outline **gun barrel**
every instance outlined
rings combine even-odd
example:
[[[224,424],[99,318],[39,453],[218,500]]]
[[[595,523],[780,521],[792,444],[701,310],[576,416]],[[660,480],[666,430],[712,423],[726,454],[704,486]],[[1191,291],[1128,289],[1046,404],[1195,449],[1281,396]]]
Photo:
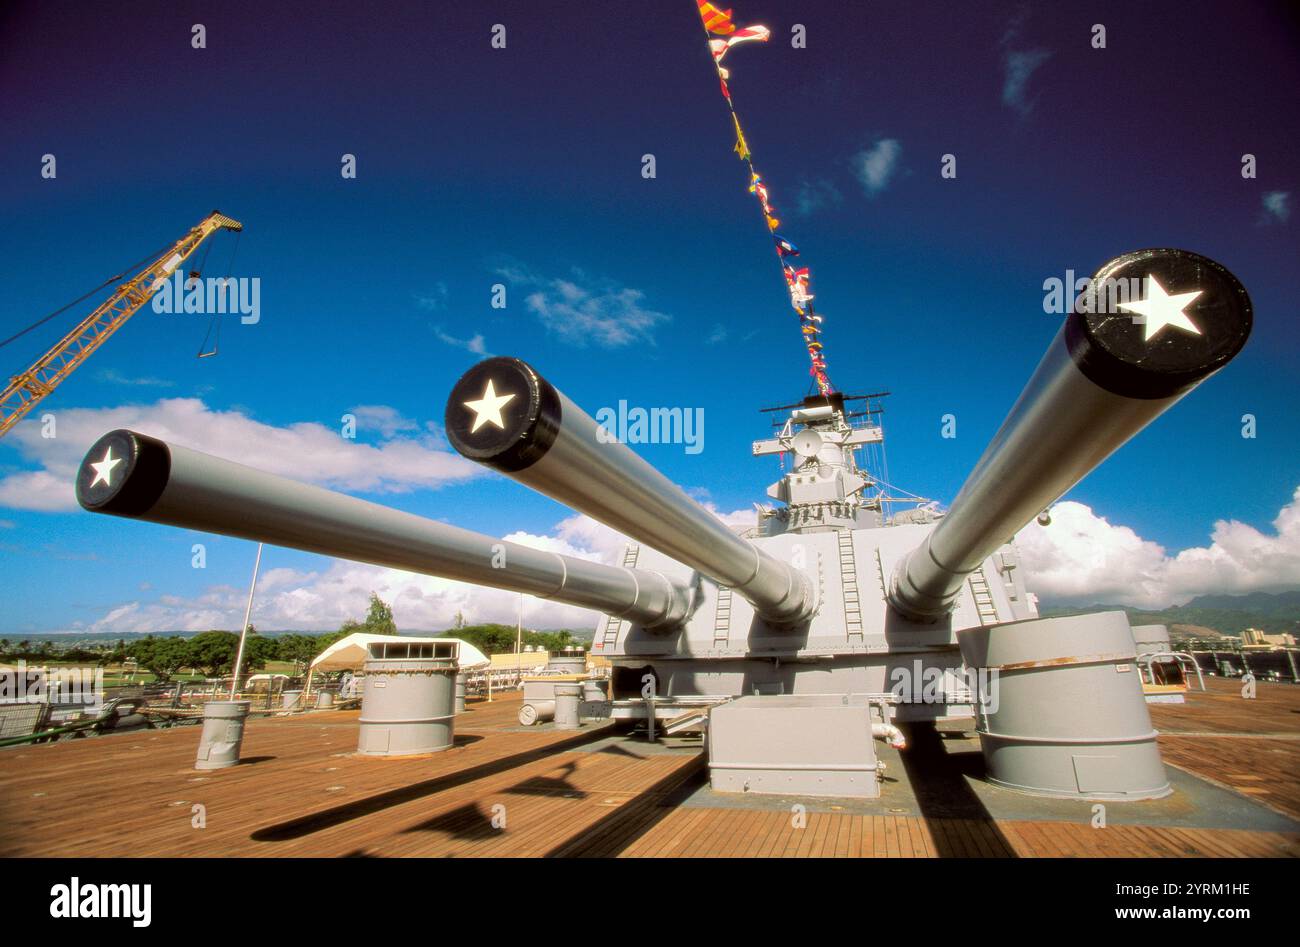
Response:
[[[1233,358],[1247,341],[1252,323],[1252,305],[1242,284],[1220,264],[1188,251],[1152,248],[1123,255],[1103,266],[1085,289],[1021,395],[940,523],[896,568],[888,594],[892,607],[911,619],[930,622],[949,613],[967,577],[988,556],[1148,424]]]
[[[446,407],[446,428],[450,442],[462,455],[487,465],[646,544],[730,588],[751,602],[759,614],[776,623],[795,623],[810,616],[816,604],[812,586],[802,572],[774,558],[738,536],[594,420],[522,360],[497,357],[476,364],[454,386]]]
[[[656,572],[607,566],[526,547],[271,474],[124,429],[106,433],[91,447],[77,476],[77,497],[85,510],[221,534],[524,593],[605,612],[648,627],[675,626],[687,617],[693,597],[689,588]]]

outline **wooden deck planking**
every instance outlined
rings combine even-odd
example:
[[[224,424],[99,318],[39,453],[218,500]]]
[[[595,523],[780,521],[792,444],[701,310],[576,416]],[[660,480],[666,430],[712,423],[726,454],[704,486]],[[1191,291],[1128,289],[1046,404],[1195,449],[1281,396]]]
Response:
[[[329,712],[249,721],[242,766],[203,774],[192,769],[197,728],[150,731],[10,750],[0,754],[0,855],[508,856],[741,857],[1300,857],[1300,834],[1119,824],[1096,830],[1086,822],[1005,821],[823,811],[810,801],[804,828],[795,828],[791,810],[754,805],[673,805],[674,793],[705,766],[701,753],[665,752],[629,742],[605,747],[588,745],[605,735],[602,728],[566,731],[517,727],[518,696],[473,704],[457,722],[457,747],[419,758],[383,759],[356,757],[357,712]],[[1210,678],[1210,693],[1189,693],[1187,705],[1150,705],[1166,761],[1292,816],[1300,818],[1300,735],[1297,731],[1300,687],[1260,684],[1256,702],[1239,697],[1239,684]],[[192,803],[206,805],[208,826],[200,831],[189,826]],[[491,825],[495,805],[505,806],[506,828]]]
[[[1296,711],[1300,704],[1300,686],[1289,684],[1256,682],[1256,698],[1248,700],[1241,696],[1241,682],[1215,677],[1206,677],[1207,691],[1201,692],[1194,682],[1187,693],[1183,704],[1148,704],[1153,723],[1161,733],[1280,734],[1296,735],[1298,729]]]
[[[1165,762],[1231,788],[1294,818],[1300,818],[1300,740],[1254,737],[1220,738],[1161,734],[1158,744]]]

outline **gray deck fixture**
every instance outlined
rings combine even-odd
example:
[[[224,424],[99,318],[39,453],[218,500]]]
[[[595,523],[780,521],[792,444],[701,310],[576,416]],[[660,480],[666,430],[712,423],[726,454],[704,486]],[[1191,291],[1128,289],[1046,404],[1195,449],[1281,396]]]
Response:
[[[977,724],[989,780],[1007,788],[1047,795],[1133,800],[1163,797],[1171,791],[1161,760],[1135,661],[1133,638],[1124,612],[1115,611],[1089,615],[1039,619],[964,630],[958,636],[968,665],[988,670],[989,687],[977,709]]]
[[[467,687],[467,682],[468,676],[466,672],[458,672],[455,677],[454,704],[454,712],[459,715],[465,712],[466,707]]]
[[[745,696],[718,706],[711,711],[708,734],[711,787],[720,792],[853,798],[873,798],[880,795],[880,772],[873,741],[870,703],[864,695]]]
[[[438,752],[453,746],[455,710],[455,681],[458,659],[456,642],[408,643],[396,636],[392,641],[374,642],[369,646],[370,656],[364,665],[365,679],[357,750],[362,755],[397,756]]]
[[[1136,649],[1136,654],[1140,656],[1149,654],[1173,652],[1168,627],[1162,624],[1131,626]]]
[[[582,701],[583,687],[582,682],[558,682],[553,684],[554,700],[554,721],[557,729],[577,729],[581,727],[580,706]]]
[[[549,656],[545,670],[552,673],[581,675],[586,673],[587,658],[585,653],[572,653],[558,652]]]
[[[203,723],[195,766],[196,770],[211,770],[227,768],[239,764],[245,722],[252,703],[247,700],[207,701],[203,707]]]

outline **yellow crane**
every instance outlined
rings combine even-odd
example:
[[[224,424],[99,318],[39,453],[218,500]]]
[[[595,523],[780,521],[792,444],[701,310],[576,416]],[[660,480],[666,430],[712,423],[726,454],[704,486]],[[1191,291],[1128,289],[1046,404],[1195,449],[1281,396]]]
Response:
[[[219,230],[242,231],[242,223],[214,211],[136,275],[116,287],[110,296],[25,371],[12,377],[0,400],[0,437],[6,433],[98,348],[149,300],[156,282],[167,278],[210,236]]]

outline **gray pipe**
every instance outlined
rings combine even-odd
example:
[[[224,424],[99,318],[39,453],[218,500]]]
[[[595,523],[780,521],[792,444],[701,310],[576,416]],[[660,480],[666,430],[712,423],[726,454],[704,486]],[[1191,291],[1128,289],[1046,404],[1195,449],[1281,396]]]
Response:
[[[809,618],[817,605],[812,585],[800,571],[768,555],[741,538],[625,445],[617,442],[588,415],[520,359],[490,358],[472,367],[454,386],[446,408],[446,428],[450,442],[462,455],[489,466],[697,570],[749,600],[763,617],[777,623],[793,623]]]
[[[888,593],[889,604],[909,619],[932,622],[949,614],[970,571],[1143,428],[1234,357],[1247,340],[1252,324],[1251,302],[1239,281],[1217,262],[1183,250],[1140,250],[1114,259],[1100,269],[1055,338],[1029,382],[944,517],[922,543],[897,565]],[[1158,296],[1200,292],[1183,306],[1196,332],[1157,322],[1151,339],[1131,311],[1115,304],[1115,287],[1125,287],[1137,279],[1143,292],[1125,298],[1141,302]]]
[[[77,497],[85,510],[238,537],[388,567],[510,590],[597,610],[650,627],[679,625],[689,614],[692,592],[683,584],[655,572],[607,566],[515,544],[274,475],[127,430],[116,430],[103,435],[88,452],[77,477]]]

